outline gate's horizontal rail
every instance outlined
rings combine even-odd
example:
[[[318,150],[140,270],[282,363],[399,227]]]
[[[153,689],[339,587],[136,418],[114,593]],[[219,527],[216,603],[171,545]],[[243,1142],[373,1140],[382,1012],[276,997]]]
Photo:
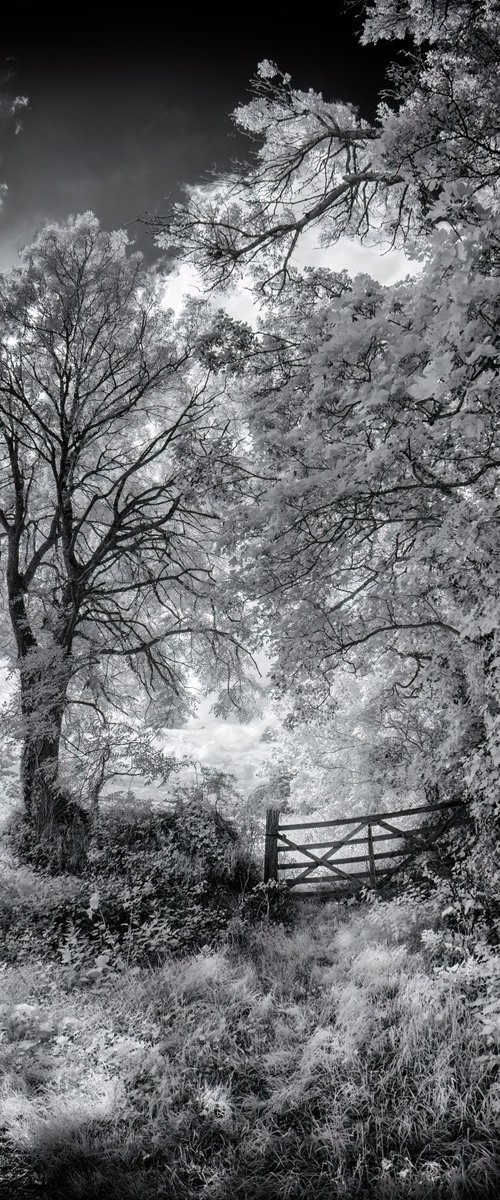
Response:
[[[366,862],[368,858],[368,854],[364,854],[347,858],[329,860],[332,866],[337,866],[342,867],[351,863]],[[393,850],[391,851],[374,853],[372,858],[377,860],[389,858],[400,858],[405,851],[400,850]],[[303,868],[310,865],[306,862],[296,862],[278,863],[278,870],[289,870]],[[310,866],[311,872],[315,869],[314,865]],[[319,862],[318,866],[323,864]]]
[[[321,883],[327,885],[332,889],[339,890],[343,884],[350,884],[354,881],[361,881],[363,882],[370,881],[370,874],[367,870],[366,872],[353,872],[345,875],[341,878],[336,878],[331,875],[315,876],[300,882],[300,887],[305,887],[311,883],[311,893],[315,884]],[[293,889],[295,883],[294,879],[284,881]],[[379,879],[384,877],[382,872]]]
[[[302,829],[309,829],[330,828],[352,824],[372,824],[390,817],[399,817],[412,815],[420,813],[429,813],[446,809],[463,806],[463,801],[455,800],[456,801],[443,802],[433,805],[426,805],[403,809],[366,814],[361,816],[327,821],[311,821],[306,823],[284,824],[279,825],[280,832]]]
[[[338,842],[330,841],[318,842],[298,843],[294,845],[293,849],[302,850],[303,846],[308,849],[333,849],[337,846],[339,848],[345,845],[368,844],[368,835],[364,837],[356,837],[350,838],[348,842],[344,840]],[[388,832],[380,834],[372,834],[372,841],[388,841],[397,839],[401,840],[411,836],[415,836],[423,834],[429,835],[429,827],[422,826],[417,828],[412,828],[408,830],[403,830],[399,833],[393,832]],[[291,853],[292,847],[278,844],[278,853]]]
[[[292,889],[296,885],[326,883],[331,887],[369,880],[371,886],[376,888],[377,880],[388,879],[426,849],[456,821],[454,809],[466,810],[465,801],[454,800],[430,805],[414,806],[404,809],[365,814],[361,816],[325,821],[298,822],[281,825],[279,809],[267,809],[264,878],[277,880],[279,872],[299,871],[298,875],[286,880]],[[339,830],[340,835],[328,841],[296,842],[286,835],[296,830],[316,831],[322,829]],[[401,829],[389,821],[424,813],[428,816],[439,811],[442,815],[440,822]],[[394,841],[404,844],[392,850],[373,847],[375,843]],[[344,869],[363,862],[368,865],[368,870],[362,873]],[[365,853],[349,855],[350,849],[366,847]],[[382,860],[398,859],[400,863],[381,865]],[[282,857],[290,854],[302,856],[299,862],[295,857],[291,860]],[[341,850],[347,857],[335,857]],[[317,870],[328,872],[318,876]]]

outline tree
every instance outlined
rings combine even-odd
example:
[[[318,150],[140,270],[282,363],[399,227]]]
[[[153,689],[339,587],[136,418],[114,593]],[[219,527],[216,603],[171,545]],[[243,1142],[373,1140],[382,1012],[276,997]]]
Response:
[[[194,308],[176,325],[161,304],[161,289],[142,271],[140,255],[129,253],[124,233],[104,233],[91,213],[58,225],[48,225],[23,253],[21,266],[0,282],[0,435],[1,439],[0,518],[4,544],[3,575],[19,683],[22,730],[22,786],[27,815],[39,830],[48,829],[56,808],[59,756],[65,717],[78,706],[100,722],[107,710],[127,710],[127,694],[163,695],[165,710],[184,710],[188,701],[185,670],[203,656],[217,659],[218,670],[232,670],[241,646],[216,606],[215,568],[210,553],[212,534],[231,461],[230,421],[218,386],[212,386],[210,369],[197,357],[198,335],[206,348],[206,330],[199,331]]]
[[[263,602],[262,633],[271,625],[271,641],[278,663],[276,680],[286,690],[292,688],[304,716],[335,703],[337,666],[376,672],[391,683],[395,706],[414,710],[413,693],[423,685],[435,717],[438,694],[463,748],[486,737],[485,720],[496,711],[495,645],[498,597],[495,537],[498,500],[499,422],[494,365],[498,352],[496,306],[490,268],[492,247],[480,236],[444,246],[425,269],[421,280],[385,289],[362,277],[348,285],[343,279],[310,312],[303,290],[282,291],[279,314],[268,318],[254,377],[251,414],[254,451],[261,477],[254,487],[255,502],[240,515],[240,577]],[[380,688],[387,707],[387,687]]]
[[[333,245],[345,236],[380,244],[408,246],[413,255],[428,257],[428,236],[436,227],[482,226],[498,181],[498,114],[499,10],[491,0],[456,0],[403,0],[395,7],[392,0],[378,0],[368,11],[361,42],[412,37],[415,53],[406,55],[404,67],[392,67],[390,84],[372,125],[360,118],[353,104],[325,101],[319,93],[294,89],[289,76],[267,60],[260,64],[251,101],[236,108],[232,120],[258,145],[250,160],[208,188],[190,187],[185,204],[175,204],[169,217],[157,219],[158,243],[165,248],[174,245],[190,260],[194,260],[213,286],[227,283],[239,271],[252,269],[258,285],[267,290],[273,281],[281,286],[293,269],[293,253],[304,230],[318,227],[323,245]]]
[[[244,508],[228,522],[228,541],[238,529],[240,555],[233,586],[260,600],[262,636],[268,637],[276,659],[275,683],[282,692],[292,691],[302,716],[319,715],[334,705],[338,667],[379,677],[379,716],[387,713],[406,750],[413,730],[417,785],[451,794],[490,794],[500,758],[498,616],[498,472],[500,464],[497,381],[498,349],[499,12],[494,4],[439,0],[378,0],[366,17],[364,41],[412,36],[415,49],[404,70],[393,69],[390,89],[372,126],[361,120],[353,106],[327,102],[318,93],[294,90],[289,77],[267,61],[261,64],[252,100],[236,110],[235,121],[258,142],[251,162],[208,189],[190,189],[185,205],[177,205],[159,238],[161,245],[180,244],[218,287],[244,270],[267,300],[246,376],[253,481]],[[331,275],[327,270],[298,272],[292,259],[299,237],[307,227],[317,227],[325,246],[347,235],[383,246],[404,245],[423,264],[419,275],[386,289],[366,276]]]

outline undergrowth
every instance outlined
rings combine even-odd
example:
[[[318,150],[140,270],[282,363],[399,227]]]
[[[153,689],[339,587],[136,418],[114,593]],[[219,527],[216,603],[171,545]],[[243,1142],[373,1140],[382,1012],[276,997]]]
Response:
[[[306,1200],[398,1200],[431,1197],[486,1200],[500,1193],[498,1130],[500,1119],[500,961],[477,928],[463,933],[442,916],[443,896],[303,906],[291,922],[288,907],[261,886],[234,907],[217,939],[180,954],[170,935],[170,915],[165,923],[163,953],[144,962],[142,952],[126,954],[118,938],[97,967],[50,950],[42,927],[1,963],[0,1117],[6,1158],[7,1197],[42,1196],[55,1200]],[[51,881],[6,864],[4,876],[14,904],[49,909],[56,899],[69,903],[81,880]],[[139,924],[130,937],[141,937]]]
[[[180,804],[163,812],[138,803],[111,808],[94,822],[85,871],[77,876],[51,875],[30,868],[26,861],[31,855],[22,818],[14,819],[4,835],[4,851],[14,851],[22,862],[17,872],[7,870],[0,892],[0,932],[4,933],[3,958],[15,962],[31,954],[59,959],[72,968],[76,977],[92,978],[106,967],[149,966],[160,963],[164,957],[219,943],[239,901],[258,883],[259,871],[231,823],[214,811],[196,803]]]

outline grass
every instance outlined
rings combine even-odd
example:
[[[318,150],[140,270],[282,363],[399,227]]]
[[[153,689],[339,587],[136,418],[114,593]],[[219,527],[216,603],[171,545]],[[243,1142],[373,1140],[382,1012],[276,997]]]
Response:
[[[444,927],[435,904],[393,900],[350,905],[302,903],[292,928],[233,920],[222,943],[151,968],[106,965],[98,973],[52,957],[31,937],[26,955],[0,965],[0,1147],[5,1163],[3,1198],[59,1200],[301,1200],[443,1198],[487,1200],[500,1194],[500,1154],[497,1143],[500,1120],[500,963],[493,953],[478,945],[472,952]],[[25,868],[16,871],[6,863],[3,876],[17,901],[31,895],[47,903],[48,883]]]

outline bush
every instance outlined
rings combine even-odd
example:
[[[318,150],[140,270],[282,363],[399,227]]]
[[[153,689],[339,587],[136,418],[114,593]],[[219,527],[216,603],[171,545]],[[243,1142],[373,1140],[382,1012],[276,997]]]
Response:
[[[266,922],[288,925],[293,923],[296,910],[287,883],[271,880],[266,883],[260,882],[242,897],[239,906],[239,917],[250,924]]]
[[[73,926],[103,954],[121,955],[126,963],[160,963],[167,954],[178,954],[218,943],[236,907],[238,894],[258,878],[257,869],[242,845],[234,826],[215,811],[197,802],[179,804],[167,811],[158,811],[145,804],[135,805],[132,809],[116,808],[100,815],[94,826],[89,856],[89,875],[92,885],[92,899],[73,913]]]
[[[30,956],[35,945],[38,954],[59,955],[64,963],[92,976],[111,965],[121,968],[129,964],[151,964],[161,962],[165,957],[219,942],[238,904],[238,897],[259,880],[258,870],[241,841],[233,825],[216,812],[197,803],[184,803],[162,813],[143,803],[132,807],[115,807],[98,815],[93,825],[85,873],[65,888],[58,885],[68,876],[50,880],[42,873],[27,872],[35,883],[25,896],[0,894],[0,927],[10,930],[6,958],[14,962]],[[22,852],[26,829],[19,815],[8,831],[8,846]],[[39,902],[40,885],[45,897]]]
[[[470,811],[464,813],[459,825],[454,825],[433,845],[419,856],[401,876],[398,883],[399,892],[419,899],[432,898],[446,918],[446,925],[464,940],[470,939],[472,947],[478,939],[484,939],[492,948],[500,945],[500,902],[499,895],[500,873],[500,826],[484,820],[484,814]]]
[[[216,812],[196,803],[178,805],[168,812],[155,811],[143,805],[130,811],[114,810],[101,816],[95,826],[89,855],[92,878],[98,897],[93,918],[94,931],[100,925],[119,940],[128,961],[160,960],[166,953],[178,953],[216,942],[226,927],[241,891],[258,878],[257,868],[245,851],[233,826]]]
[[[76,902],[76,898],[81,892],[81,880],[66,875],[55,879],[24,867],[13,868],[4,849],[1,855],[0,914],[0,942],[2,949],[1,957],[3,962],[12,963],[50,957],[62,942]]]
[[[188,872],[203,876],[209,884],[237,893],[258,880],[258,871],[244,847],[234,825],[219,813],[197,801],[180,803],[167,810],[154,809],[145,803],[115,807],[99,814],[93,829],[89,858],[94,872],[104,876],[125,876],[131,879],[156,877],[158,888],[170,860],[183,864]]]
[[[89,813],[73,800],[70,794],[62,789],[57,789],[51,799],[50,815],[45,813],[42,820],[30,820],[23,810],[15,810],[2,833],[2,838],[20,862],[56,876],[63,874],[81,875],[85,873],[91,822]]]

